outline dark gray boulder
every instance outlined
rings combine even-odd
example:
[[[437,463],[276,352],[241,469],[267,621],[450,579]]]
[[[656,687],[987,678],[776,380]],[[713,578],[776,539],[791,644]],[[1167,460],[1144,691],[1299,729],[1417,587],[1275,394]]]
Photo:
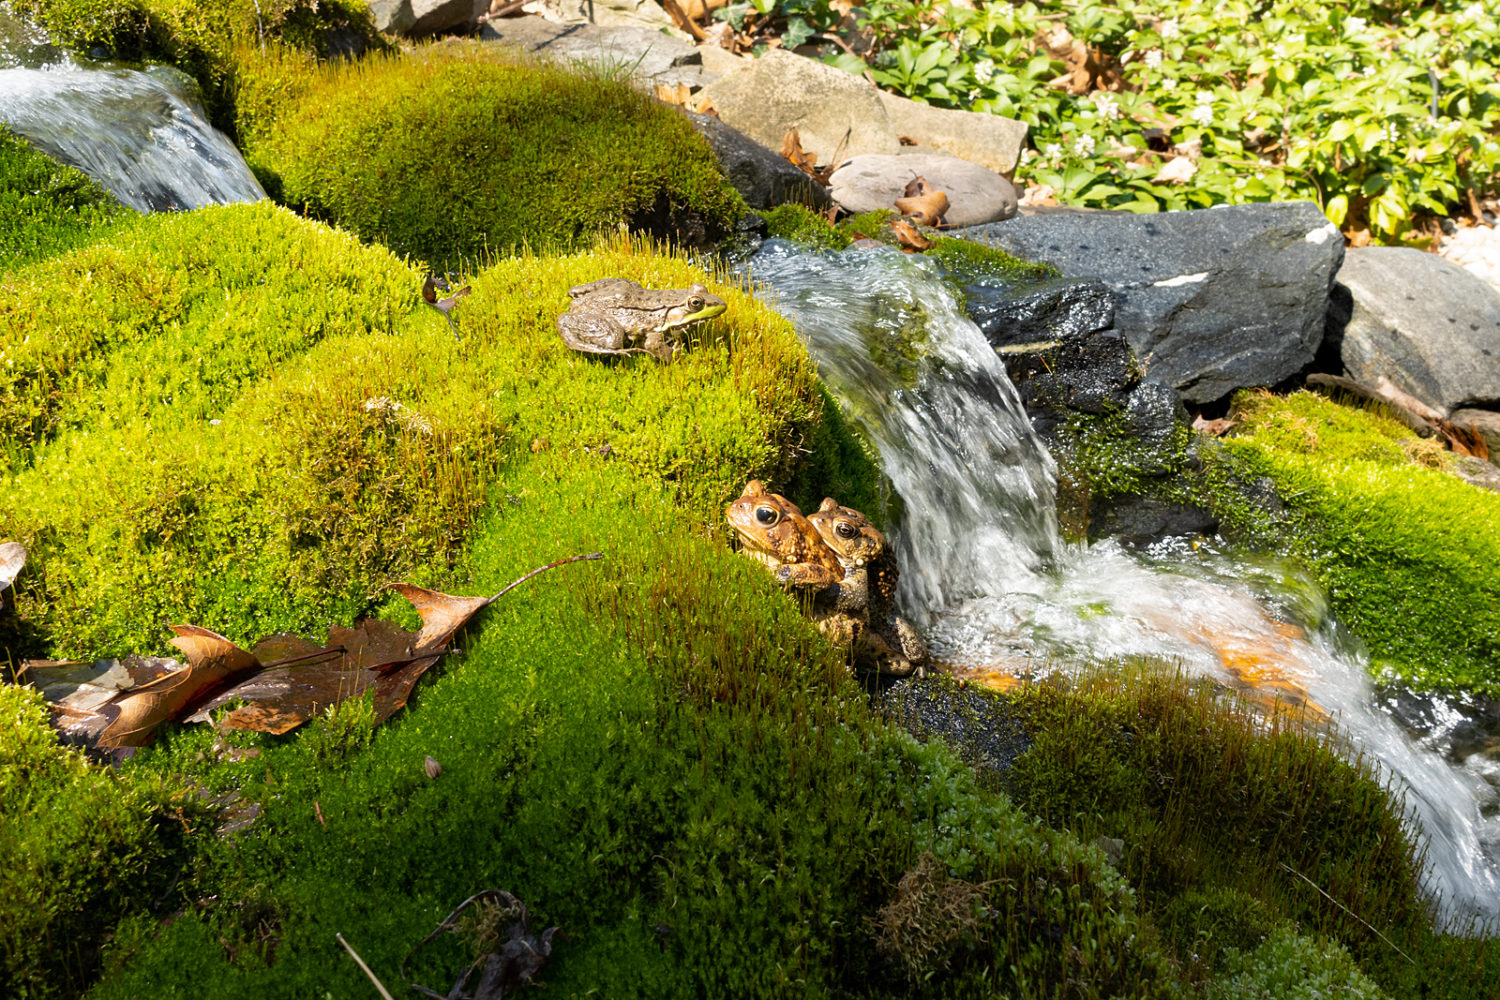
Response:
[[[1100,281],[1061,278],[1013,283],[967,284],[963,289],[966,312],[994,347],[1002,348],[1072,337],[1082,337],[1110,329],[1114,323],[1115,294]]]
[[[684,111],[694,127],[707,140],[723,172],[751,208],[768,209],[790,201],[818,209],[826,208],[831,202],[826,189],[786,159],[713,116]]]
[[[1105,283],[1118,297],[1114,322],[1148,374],[1175,387],[1188,403],[1209,403],[1241,387],[1276,385],[1310,364],[1322,340],[1331,284],[1344,255],[1342,238],[1317,207],[1309,202],[1228,206],[1204,210],[1138,215],[1122,212],[1065,212],[1019,216],[1007,221],[955,231],[955,235],[991,244],[1024,258],[1052,263],[1067,277],[1095,278]]]
[[[1342,332],[1340,359],[1352,379],[1372,386],[1383,378],[1445,414],[1467,407],[1500,409],[1500,292],[1470,272],[1438,256],[1410,248],[1368,247],[1350,250],[1337,279],[1349,291],[1348,320]]]

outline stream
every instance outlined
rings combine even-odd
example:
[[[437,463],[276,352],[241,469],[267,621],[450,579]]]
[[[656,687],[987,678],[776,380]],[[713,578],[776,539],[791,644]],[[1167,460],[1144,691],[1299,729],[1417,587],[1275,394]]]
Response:
[[[140,70],[84,65],[47,44],[45,35],[14,17],[0,4],[0,121],[59,161],[74,166],[104,186],[124,204],[139,211],[184,210],[215,204],[263,200],[264,191],[230,140],[211,126],[196,97],[194,81],[178,71],[163,67]]]
[[[830,390],[877,451],[905,510],[889,534],[901,567],[900,597],[904,610],[923,625],[935,660],[954,673],[999,687],[1061,663],[1107,663],[1127,656],[1163,659],[1262,701],[1306,706],[1336,725],[1339,737],[1400,787],[1427,846],[1427,887],[1442,917],[1500,917],[1500,768],[1493,736],[1477,726],[1463,702],[1389,693],[1378,697],[1363,657],[1339,628],[1315,583],[1293,563],[1213,546],[1165,543],[1135,554],[1115,544],[1068,545],[1059,536],[1054,510],[1055,464],[1033,431],[1001,362],[930,261],[885,248],[816,253],[772,240],[750,262],[761,295],[792,319]]]

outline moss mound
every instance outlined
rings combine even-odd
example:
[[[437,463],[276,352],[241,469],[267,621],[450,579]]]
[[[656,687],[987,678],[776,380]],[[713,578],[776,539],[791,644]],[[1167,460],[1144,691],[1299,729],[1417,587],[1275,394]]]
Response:
[[[1241,422],[1238,434],[1224,444],[1250,475],[1269,475],[1291,509],[1297,551],[1316,572],[1340,617],[1367,643],[1375,660],[1417,686],[1459,686],[1500,693],[1500,498],[1441,471],[1444,454],[1392,419],[1303,392],[1284,398],[1244,393],[1236,398],[1235,415]]]
[[[366,5],[358,0],[93,0],[11,0],[11,8],[44,26],[55,43],[87,54],[98,49],[114,60],[168,63],[188,73],[198,82],[210,119],[222,130],[232,131],[237,45],[262,44],[269,39],[324,58],[349,47],[385,49]]]
[[[109,224],[130,214],[110,193],[78,171],[58,163],[0,124],[0,275],[10,268],[49,257],[93,239]]]
[[[602,231],[624,226],[689,243],[702,243],[728,233],[744,205],[719,171],[708,147],[681,116],[619,81],[597,72],[568,72],[492,46],[443,44],[421,47],[402,57],[312,67],[280,53],[247,64],[240,97],[248,159],[275,198],[441,268],[526,246],[554,251],[585,247]]]

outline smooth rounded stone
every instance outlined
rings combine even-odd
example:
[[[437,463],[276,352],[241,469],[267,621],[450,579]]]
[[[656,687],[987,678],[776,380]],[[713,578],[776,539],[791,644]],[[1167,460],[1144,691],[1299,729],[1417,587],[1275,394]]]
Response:
[[[1029,128],[1024,122],[991,113],[939,108],[881,90],[880,96],[889,117],[899,136],[908,137],[920,145],[933,147],[1008,176],[1014,175]]]
[[[830,176],[830,193],[835,201],[852,214],[894,208],[894,202],[903,196],[908,183],[918,177],[925,178],[931,188],[943,192],[949,200],[949,208],[945,216],[947,223],[954,226],[972,226],[1009,219],[1017,212],[1016,190],[1005,177],[985,167],[948,155],[916,154],[870,155],[853,156]]]
[[[744,67],[709,84],[703,89],[721,120],[763,145],[779,151],[788,130],[797,128],[802,149],[813,154],[821,165],[830,163],[838,156],[896,152],[901,147],[875,87],[860,77],[778,48],[745,63]]]
[[[825,189],[804,172],[782,157],[715,117],[684,111],[694,128],[706,139],[722,171],[751,208],[768,209],[787,202],[795,202],[819,208],[827,207],[830,199]]]
[[[1409,248],[1368,247],[1349,250],[1337,280],[1349,290],[1352,301],[1341,344],[1341,358],[1350,378],[1374,386],[1381,378],[1446,414],[1465,408],[1493,409],[1500,405],[1500,292],[1472,273],[1436,255]]]
[[[1453,411],[1448,418],[1451,422],[1465,429],[1472,427],[1486,443],[1490,454],[1490,461],[1500,466],[1500,412],[1486,409],[1463,408]]]
[[[1125,338],[1147,373],[1173,386],[1188,403],[1211,403],[1240,388],[1276,385],[1309,365],[1322,342],[1334,275],[1344,257],[1343,240],[1316,205],[1303,202],[1241,205],[1143,215],[1110,211],[1033,214],[954,233],[1003,249],[1025,259],[1053,263],[1065,276],[1101,279],[1117,296],[1114,327]]]

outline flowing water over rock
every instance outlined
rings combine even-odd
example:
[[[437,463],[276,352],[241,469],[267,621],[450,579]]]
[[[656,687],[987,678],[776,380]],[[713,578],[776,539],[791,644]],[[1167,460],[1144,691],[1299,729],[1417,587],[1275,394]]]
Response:
[[[213,204],[258,201],[266,195],[232,143],[210,125],[193,95],[191,80],[175,70],[158,68],[148,71],[85,68],[59,55],[35,31],[0,9],[0,121],[58,160],[81,170],[112,192],[122,203],[141,211],[182,210]]]
[[[925,626],[934,657],[952,670],[999,686],[1056,662],[1104,662],[1127,656],[1164,658],[1266,702],[1297,705],[1334,721],[1354,750],[1397,777],[1428,842],[1428,882],[1448,917],[1500,916],[1500,770],[1473,740],[1466,755],[1445,738],[1442,721],[1424,725],[1409,710],[1404,729],[1376,696],[1364,659],[1339,631],[1318,588],[1292,563],[1200,547],[1163,545],[1138,556],[1115,545],[1067,546],[1058,537],[1054,511],[1052,460],[1032,431],[1003,367],[930,262],[885,249],[813,254],[772,240],[750,264],[764,296],[791,317],[839,402],[879,451],[884,468],[904,502],[903,519],[890,533],[902,566],[901,601]],[[1425,700],[1423,719],[1463,716],[1458,702]]]

